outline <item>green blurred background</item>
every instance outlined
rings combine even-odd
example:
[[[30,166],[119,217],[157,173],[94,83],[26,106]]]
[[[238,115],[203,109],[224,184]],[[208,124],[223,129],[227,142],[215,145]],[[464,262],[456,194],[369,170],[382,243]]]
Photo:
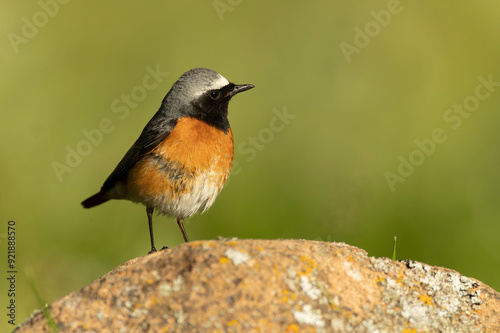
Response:
[[[119,200],[85,211],[79,202],[96,192],[154,113],[175,80],[188,69],[208,66],[235,83],[253,83],[257,88],[236,97],[230,104],[230,119],[235,138],[237,168],[209,213],[192,217],[185,225],[192,240],[226,237],[277,239],[290,238],[345,242],[363,248],[372,256],[391,256],[394,235],[398,235],[398,259],[411,259],[451,268],[500,290],[500,174],[499,125],[500,87],[495,87],[454,130],[443,117],[455,103],[473,102],[480,76],[500,83],[499,3],[488,1],[438,3],[422,1],[336,1],[319,5],[301,1],[276,2],[252,1],[165,2],[73,1],[61,4],[46,0],[47,5],[3,0],[0,18],[2,51],[0,91],[2,137],[0,202],[2,277],[5,273],[7,220],[17,221],[17,323],[40,306],[28,281],[31,274],[48,303],[86,285],[127,260],[147,254],[149,243],[145,208]],[[401,155],[406,159],[418,148],[414,140],[428,140],[435,128],[442,128],[447,138],[402,182],[395,184],[392,191],[385,177],[386,172],[397,174]],[[156,245],[177,246],[183,239],[173,218],[155,218]],[[92,131],[107,117],[113,125],[97,144],[85,147],[83,131]],[[67,148],[88,150],[69,172],[56,175],[54,163],[66,164]],[[147,68],[164,72],[157,87],[140,96]],[[135,92],[136,99],[128,114],[114,112],[113,101]],[[7,305],[5,277],[0,279],[1,308]],[[358,49],[347,57],[341,48],[348,44]],[[274,118],[285,111],[290,117],[285,124]],[[364,37],[358,32],[367,28],[369,34]],[[2,324],[9,329],[2,311]]]

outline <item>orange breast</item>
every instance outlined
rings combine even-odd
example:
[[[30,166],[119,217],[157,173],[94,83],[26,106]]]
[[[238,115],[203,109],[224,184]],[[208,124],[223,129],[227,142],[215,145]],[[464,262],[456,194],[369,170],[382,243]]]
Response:
[[[167,138],[151,152],[169,159],[177,161],[189,170],[213,168],[215,160],[215,166],[224,170],[231,167],[234,154],[233,143],[233,136],[230,128],[227,134],[222,131],[199,120],[194,118],[186,117],[179,119],[174,129]]]
[[[169,136],[133,167],[129,173],[127,181],[128,194],[131,200],[155,206],[162,213],[177,216],[185,215],[189,216],[200,210],[205,210],[211,205],[226,182],[231,169],[234,155],[233,138],[231,130],[226,133],[194,118],[185,117],[178,120],[177,124]]]

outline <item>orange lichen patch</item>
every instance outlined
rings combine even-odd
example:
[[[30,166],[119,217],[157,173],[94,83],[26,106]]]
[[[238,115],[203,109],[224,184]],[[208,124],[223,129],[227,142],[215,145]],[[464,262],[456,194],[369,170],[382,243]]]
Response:
[[[304,255],[300,257],[300,260],[304,262],[305,264],[304,268],[296,274],[300,277],[304,275],[309,275],[317,266],[314,260]]]
[[[227,326],[232,326],[237,325],[239,324],[238,320],[234,319],[230,320],[227,324]]]
[[[329,308],[330,308],[337,313],[339,313],[339,314],[343,312],[343,308],[335,304],[331,301],[328,304]]]
[[[267,328],[265,327],[269,327],[270,323],[269,319],[260,318],[260,320],[259,318],[257,322],[258,324],[257,330],[258,329],[260,329],[262,327]]]
[[[418,296],[420,301],[427,305],[431,306],[435,306],[435,304],[430,296],[426,294],[423,294]]]
[[[265,249],[261,246],[259,246],[258,249],[259,252],[263,251]]]
[[[224,245],[228,245],[235,246],[238,244],[236,240],[229,240],[231,241],[226,241],[225,240]]]
[[[299,258],[308,265],[314,268],[316,268],[316,264],[314,260],[304,255]]]
[[[158,302],[158,299],[154,296],[151,297],[147,300],[145,304],[145,308],[151,308],[155,306]]]
[[[290,301],[291,300],[296,300],[297,296],[295,293],[288,291],[290,290],[284,289],[282,291],[283,296],[282,294],[281,301],[284,303],[286,303]]]
[[[202,242],[190,242],[186,244],[188,244],[192,247],[195,248],[193,247],[201,246],[205,248],[206,250],[207,246],[209,248],[213,248],[213,249],[217,248],[218,243],[212,242],[214,241],[208,240],[210,241]]]
[[[285,303],[289,301],[289,297],[290,291],[286,289],[283,289],[282,292],[283,296],[282,294],[281,301]]]
[[[406,328],[402,330],[401,333],[416,333],[417,331],[416,329]]]
[[[398,280],[397,278],[396,283],[401,284],[399,285],[403,286],[403,283],[404,271],[402,270],[399,271]]]
[[[353,312],[349,310],[345,311],[344,310],[343,314],[347,319],[351,319],[353,315]]]
[[[226,257],[222,257],[219,259],[219,263],[224,264],[225,264],[231,261],[230,260],[230,259]]]
[[[275,266],[271,268],[271,271],[274,273],[272,274],[279,275],[282,273],[281,268],[279,265],[280,264],[275,263],[277,264],[273,265]]]
[[[384,278],[379,276],[380,277],[377,277],[376,281],[375,279],[376,284],[380,284],[380,283],[385,281],[385,280]]]
[[[357,261],[349,254],[347,258],[347,260],[354,262]]]
[[[313,270],[313,268],[309,266],[306,266],[302,271],[298,272],[298,276],[300,277],[304,275],[309,275]]]
[[[286,331],[287,333],[300,332],[300,328],[297,324],[293,323],[293,324],[288,325],[286,329]]]

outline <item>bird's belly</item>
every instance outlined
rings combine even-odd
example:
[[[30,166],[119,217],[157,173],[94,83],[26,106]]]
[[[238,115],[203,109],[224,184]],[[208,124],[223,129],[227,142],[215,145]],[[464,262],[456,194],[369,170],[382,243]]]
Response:
[[[160,214],[165,214],[179,218],[185,218],[193,215],[198,212],[203,212],[209,208],[213,203],[225,184],[226,178],[219,175],[215,175],[211,172],[203,172],[186,181],[183,185],[184,189],[179,191],[175,189],[168,190],[162,195],[158,195],[153,201],[153,206],[157,209]]]
[[[206,210],[210,207],[226,183],[231,168],[232,160],[225,163],[225,167],[221,168],[219,163],[213,163],[212,167],[207,169],[187,170],[175,162],[170,162],[158,156],[152,156],[138,163],[137,167],[133,169],[129,175],[127,183],[129,200],[155,207],[160,214],[164,214],[179,218],[185,218]]]

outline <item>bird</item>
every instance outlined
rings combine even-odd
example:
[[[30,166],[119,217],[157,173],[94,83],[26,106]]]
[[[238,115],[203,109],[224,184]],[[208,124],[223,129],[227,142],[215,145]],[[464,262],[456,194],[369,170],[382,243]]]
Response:
[[[145,205],[148,221],[151,249],[148,253],[156,252],[153,229],[153,213],[175,217],[185,242],[189,242],[183,223],[185,219],[197,213],[206,211],[212,204],[226,183],[231,170],[234,154],[233,134],[228,119],[228,104],[232,97],[241,92],[254,88],[252,84],[233,84],[216,71],[205,68],[194,68],[182,74],[163,99],[159,109],[147,124],[137,139],[105,181],[99,192],[89,197],[81,203],[84,208],[91,208],[113,199],[122,199]]]

